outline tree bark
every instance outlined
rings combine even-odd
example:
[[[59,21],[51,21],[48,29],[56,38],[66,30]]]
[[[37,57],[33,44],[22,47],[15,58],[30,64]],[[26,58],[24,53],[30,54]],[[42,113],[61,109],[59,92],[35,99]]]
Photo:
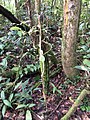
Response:
[[[41,4],[41,0],[35,0],[35,12],[40,15],[40,10],[41,6],[40,8]]]
[[[64,0],[63,6],[64,12],[64,18],[63,33],[62,49],[62,61],[63,69],[67,77],[71,78],[75,76],[76,74],[77,76],[77,71],[74,67],[77,65],[76,52],[76,45],[78,37],[78,29],[80,14],[81,4],[81,0]]]
[[[33,7],[32,4],[31,0],[27,0],[25,4],[27,8],[27,13],[29,17],[30,23],[30,27],[31,27],[35,24],[33,23],[34,21],[32,14],[33,9],[31,8]]]

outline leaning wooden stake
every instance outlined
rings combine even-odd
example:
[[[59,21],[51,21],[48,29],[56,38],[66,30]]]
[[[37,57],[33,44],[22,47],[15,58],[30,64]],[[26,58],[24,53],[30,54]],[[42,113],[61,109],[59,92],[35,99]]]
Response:
[[[85,89],[83,90],[82,90],[80,94],[72,106],[66,114],[65,116],[60,119],[61,120],[68,120],[71,116],[76,110],[78,106],[82,103],[82,100],[87,96],[85,95],[90,94],[90,90]]]

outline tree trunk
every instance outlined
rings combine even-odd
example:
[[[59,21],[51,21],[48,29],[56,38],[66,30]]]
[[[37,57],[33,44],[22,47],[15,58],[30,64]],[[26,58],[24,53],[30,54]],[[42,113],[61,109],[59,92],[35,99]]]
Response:
[[[78,29],[80,14],[81,4],[81,0],[64,0],[63,6],[64,12],[64,19],[63,34],[62,49],[62,63],[64,71],[67,77],[71,78],[75,76],[76,74],[77,76],[77,70],[74,68],[77,64],[76,53],[76,44],[78,37]]]

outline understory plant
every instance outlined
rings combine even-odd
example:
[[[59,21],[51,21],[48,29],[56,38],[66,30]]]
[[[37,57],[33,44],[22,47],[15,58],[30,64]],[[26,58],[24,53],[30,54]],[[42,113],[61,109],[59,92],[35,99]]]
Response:
[[[28,35],[21,30],[16,27],[13,27],[9,33],[5,36],[0,38],[0,55],[2,56],[0,59],[0,107],[2,114],[3,118],[6,112],[9,108],[13,110],[21,110],[19,109],[26,111],[24,112],[26,115],[26,120],[28,120],[28,118],[32,118],[31,115],[31,108],[35,106],[34,102],[33,104],[33,100],[32,96],[33,92],[41,83],[42,82],[37,82],[37,84],[35,83],[32,87],[33,82],[32,80],[26,77],[24,82],[23,78],[25,75],[27,76],[32,73],[38,71],[40,67],[38,61],[35,62],[36,56],[37,56],[36,52],[31,45],[32,43],[29,38]],[[32,47],[31,48],[31,49],[28,48]],[[32,61],[33,59],[33,63]]]

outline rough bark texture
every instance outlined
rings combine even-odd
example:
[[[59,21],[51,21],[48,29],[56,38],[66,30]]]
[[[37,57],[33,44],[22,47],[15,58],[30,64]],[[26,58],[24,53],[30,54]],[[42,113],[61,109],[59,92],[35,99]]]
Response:
[[[81,0],[64,0],[63,6],[64,10],[64,19],[63,34],[62,49],[62,63],[64,71],[67,77],[71,78],[75,76],[77,74],[77,70],[73,67],[75,67],[77,63],[75,62],[77,61],[76,58],[76,42],[78,38],[78,33],[77,35],[78,31],[79,17],[80,16]]]

